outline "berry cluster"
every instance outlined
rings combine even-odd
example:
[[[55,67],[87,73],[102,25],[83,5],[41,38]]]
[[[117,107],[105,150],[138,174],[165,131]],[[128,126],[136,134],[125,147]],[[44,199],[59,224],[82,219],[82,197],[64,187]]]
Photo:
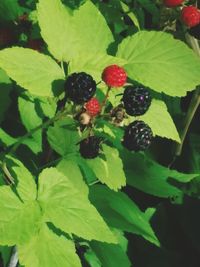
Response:
[[[181,10],[181,21],[188,27],[188,31],[190,34],[191,35],[198,39],[200,39],[200,10],[195,6],[189,5],[191,6],[184,6]],[[164,0],[164,5],[170,8],[176,7],[182,5],[184,2],[184,0]]]
[[[99,155],[101,148],[102,138],[95,136],[92,132],[93,123],[96,117],[102,114],[109,94],[107,93],[102,103],[95,97],[96,91],[96,83],[91,75],[84,72],[70,74],[65,82],[65,98],[80,106],[80,111],[75,117],[79,122],[81,131],[88,127],[89,131],[88,136],[79,143],[79,150],[82,157],[89,159],[95,158]],[[127,115],[134,116],[138,116],[142,115],[147,111],[151,104],[151,96],[148,88],[140,85],[130,85],[125,88],[121,102],[121,104],[111,110],[109,114],[114,124],[119,126]],[[124,137],[122,143],[129,151],[138,151],[147,149],[151,142],[153,135],[149,126],[142,121],[136,120],[128,125],[125,130]],[[105,68],[102,73],[102,79],[108,87],[108,92],[113,87],[122,87],[126,85],[127,79],[127,75],[125,71],[122,67],[116,65],[112,65]]]

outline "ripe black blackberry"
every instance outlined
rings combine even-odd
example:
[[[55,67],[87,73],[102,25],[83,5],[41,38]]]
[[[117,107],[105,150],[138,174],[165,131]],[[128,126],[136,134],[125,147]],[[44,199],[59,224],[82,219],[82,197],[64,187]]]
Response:
[[[128,125],[125,131],[124,137],[122,143],[128,150],[137,152],[138,151],[143,151],[147,149],[151,143],[153,136],[153,134],[151,128],[146,124],[142,121],[134,121]]]
[[[95,158],[99,155],[100,149],[100,144],[102,141],[102,139],[98,137],[94,136],[90,136],[90,137],[83,139],[80,143],[80,148],[79,150],[82,157],[85,158],[90,159]]]
[[[96,91],[96,83],[92,77],[92,76],[84,72],[79,72],[81,73],[74,73],[69,76],[65,82],[65,88],[66,96],[75,103],[78,104],[82,104],[86,102],[91,99],[94,95]]]
[[[125,89],[122,100],[124,104],[124,107],[126,111],[126,113],[132,116],[136,116],[143,115],[148,109],[151,104],[151,100],[152,100],[150,93],[147,89],[147,88],[140,86],[129,86]]]
[[[195,38],[200,40],[200,24],[199,24],[195,26],[190,28],[188,31],[191,36],[195,37]]]

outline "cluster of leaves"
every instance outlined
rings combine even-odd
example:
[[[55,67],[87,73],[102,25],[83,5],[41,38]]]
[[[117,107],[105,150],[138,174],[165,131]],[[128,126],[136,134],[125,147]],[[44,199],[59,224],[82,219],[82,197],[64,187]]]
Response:
[[[0,227],[1,232],[0,241],[2,257],[6,266],[10,253],[9,247],[17,246],[18,255],[21,266],[34,267],[90,266],[95,267],[102,266],[106,267],[117,266],[129,267],[134,265],[128,255],[128,240],[123,233],[132,233],[144,239],[158,247],[163,241],[158,231],[153,229],[151,224],[155,209],[146,209],[149,205],[142,210],[142,203],[128,191],[133,189],[135,194],[152,195],[156,201],[165,199],[169,206],[172,199],[180,202],[184,194],[198,193],[199,162],[197,156],[199,136],[193,134],[190,145],[192,157],[190,167],[190,174],[168,168],[156,161],[163,154],[160,149],[166,144],[169,152],[172,141],[181,142],[174,120],[181,118],[182,114],[179,109],[180,99],[200,84],[200,60],[190,48],[183,42],[173,38],[171,34],[160,31],[144,31],[146,13],[153,15],[152,26],[160,21],[159,5],[151,1],[82,1],[39,0],[35,7],[35,1],[14,1],[2,0],[0,4],[0,20],[3,26],[11,22],[17,27],[18,37],[13,46],[0,50],[0,85],[1,91],[0,120],[1,124],[0,135],[1,146]],[[122,129],[115,127],[103,117],[97,118],[96,134],[104,137],[106,141],[103,145],[103,156],[91,160],[80,158],[77,144],[85,137],[77,128],[77,124],[72,115],[74,109],[69,102],[66,106],[66,113],[56,113],[58,102],[63,96],[65,78],[72,73],[83,71],[93,76],[97,83],[101,80],[102,69],[111,64],[118,64],[126,69],[131,82],[135,81],[149,87],[154,97],[149,111],[139,118],[148,124],[157,138],[151,149],[146,153],[130,153],[121,146]],[[32,38],[43,39],[44,43],[40,53],[27,47]],[[115,107],[118,102],[117,96],[124,88],[110,91],[109,105]],[[28,30],[19,30],[22,26],[18,19],[25,13],[29,14]],[[104,83],[99,83],[97,91],[99,98],[105,96],[106,90]],[[9,181],[12,185],[5,185],[5,181]],[[161,265],[158,261],[154,266]]]

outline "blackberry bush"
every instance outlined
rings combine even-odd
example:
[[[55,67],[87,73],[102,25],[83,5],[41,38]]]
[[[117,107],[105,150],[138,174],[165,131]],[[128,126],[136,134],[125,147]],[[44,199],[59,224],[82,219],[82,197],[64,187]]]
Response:
[[[199,191],[200,155],[199,119],[200,87],[199,8],[198,1],[165,0],[161,1],[98,0],[0,0],[0,7],[0,162],[0,267],[80,267],[84,266],[99,267],[163,266],[170,267],[199,267]]]

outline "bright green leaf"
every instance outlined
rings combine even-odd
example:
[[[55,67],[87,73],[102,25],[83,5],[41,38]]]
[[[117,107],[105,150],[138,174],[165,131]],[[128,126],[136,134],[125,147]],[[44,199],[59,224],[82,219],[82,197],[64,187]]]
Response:
[[[173,96],[185,96],[188,91],[194,90],[197,85],[200,84],[200,61],[196,54],[181,41],[173,39],[171,35],[166,33],[153,31],[150,32],[142,31],[134,35],[123,40],[119,47],[117,55],[118,56],[125,59],[129,62],[125,67],[130,78],[145,85],[158,92],[163,92],[166,94]]]
[[[109,28],[107,24],[105,19],[98,9],[92,2],[93,1],[86,1],[86,3],[80,7],[77,11],[74,12],[74,22],[76,26],[77,32],[78,37],[79,35],[80,41],[80,50],[78,51],[83,51],[88,53],[92,53],[94,57],[96,57],[96,53],[101,53],[99,52],[105,53],[109,45],[110,44],[114,41],[111,30]]]
[[[77,188],[72,184],[68,178],[61,173],[55,168],[44,169],[39,178],[39,183],[38,200],[42,208],[44,215],[44,219],[48,222],[52,222],[54,225],[67,233],[72,233],[88,240],[95,240],[112,243],[116,243],[116,239],[95,208],[89,201],[86,194]]]
[[[29,98],[25,96],[26,97],[19,97],[18,100],[18,106],[20,114],[21,119],[27,131],[29,131],[41,124],[42,124],[42,120],[36,111],[36,107],[33,99]],[[38,153],[42,151],[42,132],[43,131],[39,130],[33,134],[32,137],[37,144],[36,148],[38,149],[34,150]]]
[[[70,182],[79,190],[88,195],[88,187],[83,179],[83,177],[80,169],[78,165],[75,161],[68,159],[62,159],[57,166],[58,171],[62,173],[69,178],[66,179],[70,179]]]
[[[23,201],[32,201],[36,199],[37,193],[36,185],[34,179],[32,175],[29,171],[23,164],[23,163],[16,159],[10,156],[7,156],[6,159],[6,164],[8,169],[12,176],[15,180],[17,185],[17,191],[20,197]]]
[[[147,113],[140,117],[140,119],[148,124],[152,130],[154,135],[171,139],[175,141],[180,142],[180,138],[175,125],[167,109],[167,107],[163,101],[157,100],[154,99]]]
[[[54,126],[49,127],[47,134],[48,138],[48,140],[52,148],[59,154],[63,156],[77,151],[78,147],[77,144],[79,140],[79,135],[73,120],[70,118],[66,118],[64,119],[63,119],[58,122],[54,123]]]
[[[114,148],[112,148],[106,145],[103,145],[103,151],[105,158],[98,157],[94,159],[90,160],[91,159],[87,160],[86,161],[88,165],[93,171],[98,179],[103,183],[104,183],[110,188],[116,191],[122,187],[126,185],[126,178],[123,169],[123,165],[121,159],[120,159],[118,150]]]
[[[106,221],[110,226],[114,227],[143,236],[147,240],[159,246],[159,242],[144,213],[138,208],[136,204],[123,193],[121,192],[116,192],[112,191],[104,186],[100,185],[96,185],[91,187],[90,194],[90,198],[93,204],[95,205]]]
[[[5,70],[9,77],[16,81],[20,86],[28,90],[32,94],[40,96],[53,96],[54,83],[58,80],[64,79],[63,73],[59,65],[48,56],[39,53],[31,49],[18,47],[14,47],[12,48],[8,48],[0,51],[0,67]]]
[[[19,259],[21,264],[27,267],[81,267],[80,261],[76,252],[74,243],[63,236],[58,236],[44,224],[41,228],[37,235],[32,238],[29,243],[18,247]]]
[[[37,232],[39,224],[39,220],[41,215],[39,205],[35,202],[29,202],[24,205],[14,193],[9,186],[0,186],[0,193],[1,196],[0,201],[0,233],[1,231],[0,240],[0,244],[3,245],[9,245],[9,246],[17,244],[24,244]]]
[[[54,57],[60,61],[68,61],[75,56],[76,48],[77,44],[79,44],[80,40],[78,34],[76,34],[76,28],[73,19],[71,11],[65,6],[64,6],[60,0],[40,0],[37,6],[38,14],[38,20],[41,31],[41,35],[47,44],[49,50]]]

